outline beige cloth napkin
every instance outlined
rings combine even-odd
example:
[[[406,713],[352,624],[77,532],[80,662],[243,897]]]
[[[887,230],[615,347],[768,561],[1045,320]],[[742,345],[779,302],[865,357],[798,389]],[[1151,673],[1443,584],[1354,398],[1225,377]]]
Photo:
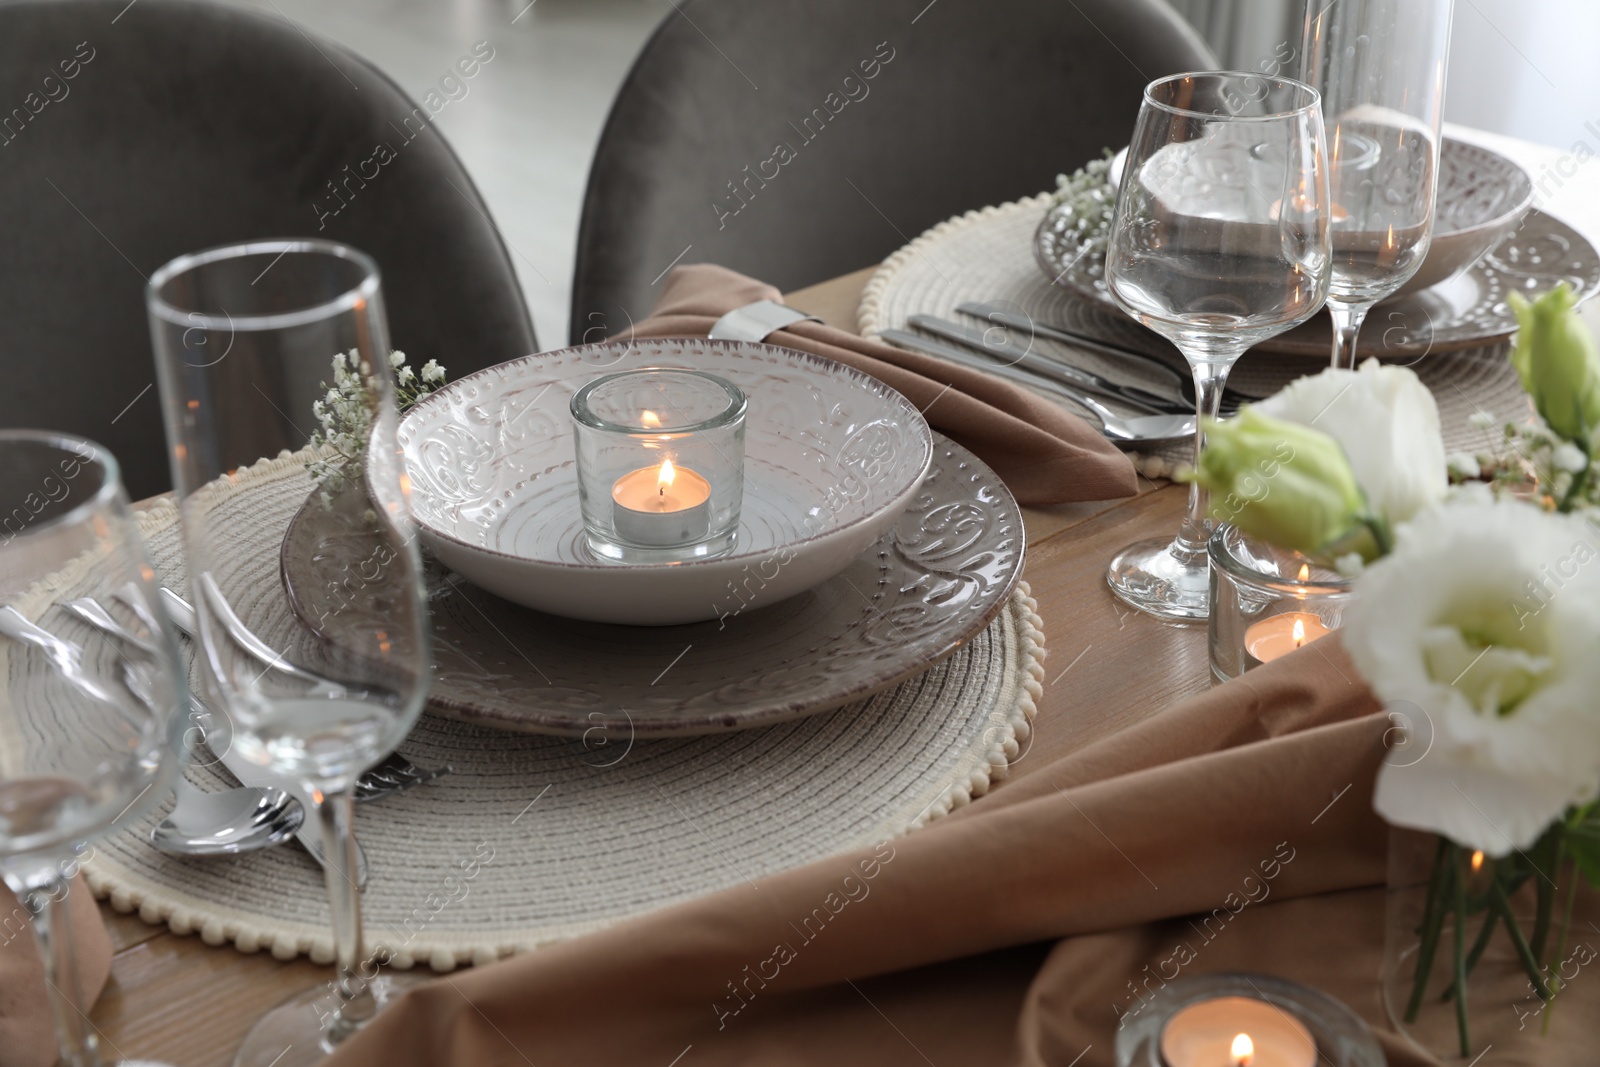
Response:
[[[1387,831],[1369,802],[1388,723],[1333,637],[1053,762],[1027,766],[987,796],[914,834],[690,902],[580,939],[431,983],[338,1052],[334,1067],[461,1064],[736,1065],[1107,1067],[1119,1023],[1172,969],[1177,944],[1192,946],[1182,974],[1245,970],[1278,974],[1328,991],[1381,1028],[1379,992]],[[1496,1063],[1592,1064],[1592,1050],[1550,1045],[1531,1055],[1496,1049]],[[1232,893],[1257,896],[1208,939],[1201,925]],[[1426,1063],[1390,1031],[1379,1035],[1394,1066]],[[1573,1011],[1594,1011],[1598,998],[1572,1002]]]
[[[0,988],[0,1067],[48,1067],[58,1061],[58,1049],[42,964],[26,911],[9,891],[0,886]],[[68,921],[72,927],[78,988],[71,991],[74,1003],[87,1014],[102,991],[110,974],[112,951],[110,939],[90,891],[80,876],[71,885],[68,896]]]
[[[1002,478],[1021,503],[1035,505],[1126,497],[1136,492],[1136,476],[1130,461],[1086,422],[1043,399],[998,378],[814,322],[798,322],[768,337],[768,343],[805,351],[845,363],[892,386],[922,411],[932,427],[974,452]],[[715,265],[700,264],[675,267],[665,280],[663,294],[651,317],[622,337],[704,337],[723,314],[758,300],[781,301],[781,294],[771,286]]]

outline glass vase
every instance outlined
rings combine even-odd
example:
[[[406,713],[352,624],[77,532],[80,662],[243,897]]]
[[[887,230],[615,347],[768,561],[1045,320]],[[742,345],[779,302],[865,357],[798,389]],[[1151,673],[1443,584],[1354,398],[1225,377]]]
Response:
[[[1396,1030],[1425,1053],[1444,1064],[1472,1064],[1492,1048],[1494,1063],[1594,1063],[1600,1004],[1600,892],[1586,880],[1552,833],[1528,849],[1497,860],[1430,834],[1393,827],[1390,834],[1383,979],[1385,1009]],[[1455,997],[1459,973],[1465,976],[1466,1000]]]

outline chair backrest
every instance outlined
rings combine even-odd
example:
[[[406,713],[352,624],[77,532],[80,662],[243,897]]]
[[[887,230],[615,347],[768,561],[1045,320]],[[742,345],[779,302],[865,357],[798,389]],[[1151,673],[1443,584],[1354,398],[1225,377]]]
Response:
[[[372,64],[282,19],[190,0],[22,0],[0,7],[0,426],[35,425],[78,432],[112,448],[134,498],[164,490],[170,482],[142,292],[147,275],[178,254],[252,238],[313,236],[346,242],[373,255],[382,271],[393,342],[417,365],[435,357],[455,376],[534,351],[535,335],[511,261],[479,195],[424,105],[416,104]]]
[[[766,0],[680,0],[642,51],[615,100],[592,165],[579,235],[571,325],[574,343],[624,328],[652,306],[662,271],[674,262],[716,261],[788,290],[875,263],[926,228],[954,214],[1053,188],[1053,177],[1129,140],[1145,84],[1161,75],[1216,66],[1203,41],[1161,0]]]

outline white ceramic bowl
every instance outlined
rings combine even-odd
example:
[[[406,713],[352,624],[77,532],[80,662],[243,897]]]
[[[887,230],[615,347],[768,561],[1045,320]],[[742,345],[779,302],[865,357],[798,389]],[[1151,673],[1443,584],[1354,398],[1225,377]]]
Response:
[[[1526,171],[1511,159],[1480,146],[1444,136],[1441,142],[1434,228],[1428,252],[1412,277],[1387,299],[1392,300],[1442,283],[1463,274],[1518,227],[1534,201],[1534,185]],[[1120,183],[1128,152],[1126,147],[1115,155],[1106,179],[1114,187]],[[1061,271],[1047,269],[1047,273],[1059,278]]]
[[[1442,143],[1434,235],[1427,254],[1415,275],[1394,295],[1401,296],[1443,283],[1466,271],[1517,228],[1534,201],[1534,186],[1529,174],[1514,161],[1483,147],[1447,138]]]
[[[744,342],[662,339],[584,346],[523,357],[452,382],[405,414],[398,434],[411,483],[411,509],[424,541],[443,563],[487,591],[543,612],[600,622],[654,625],[685,623],[741,614],[812,588],[845,568],[893,525],[920,487],[932,458],[932,435],[920,411],[887,385],[844,365],[794,350]],[[722,375],[748,396],[744,497],[739,542],[722,557],[678,563],[631,565],[597,561],[584,545],[569,408],[573,392],[599,375],[644,366],[683,366]]]

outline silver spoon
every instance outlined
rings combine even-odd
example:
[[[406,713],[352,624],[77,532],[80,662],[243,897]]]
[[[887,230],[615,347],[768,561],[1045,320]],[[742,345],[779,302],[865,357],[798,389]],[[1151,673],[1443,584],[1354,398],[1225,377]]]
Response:
[[[276,845],[290,839],[302,826],[305,814],[303,806],[282,790],[262,787],[241,787],[206,793],[180,777],[176,784],[176,804],[168,817],[150,832],[150,842],[163,853],[187,856],[213,856],[237,854]]]
[[[176,855],[195,856],[229,855],[277,845],[295,834],[304,823],[305,811],[300,802],[283,790],[269,787],[239,787],[208,793],[192,785],[180,775],[175,782],[175,806],[166,819],[151,831],[150,841],[158,850]],[[123,673],[129,692],[148,705],[153,703],[149,677],[143,668],[124,662]],[[74,612],[86,617],[94,609],[77,608]]]

